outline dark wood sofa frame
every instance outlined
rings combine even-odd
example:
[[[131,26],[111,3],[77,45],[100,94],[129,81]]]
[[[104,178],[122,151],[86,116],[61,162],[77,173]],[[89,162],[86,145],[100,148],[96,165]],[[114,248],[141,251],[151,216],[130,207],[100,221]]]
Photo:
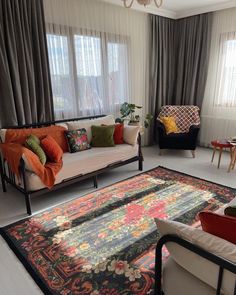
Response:
[[[143,159],[141,147],[141,137],[139,133],[138,140],[138,144],[139,146],[138,151],[138,155],[127,160],[123,161],[116,162],[106,167],[96,171],[86,174],[80,174],[69,179],[64,180],[60,183],[54,185],[52,189],[44,188],[39,190],[33,191],[29,191],[27,187],[26,176],[26,171],[25,164],[23,159],[21,159],[19,168],[21,176],[22,176],[23,186],[18,185],[15,180],[15,176],[5,159],[3,157],[0,152],[0,167],[2,187],[3,192],[7,192],[7,188],[6,183],[10,184],[23,194],[24,194],[25,198],[26,207],[28,215],[32,215],[31,200],[31,196],[35,196],[44,194],[48,192],[57,190],[65,187],[69,185],[89,178],[93,178],[94,187],[97,188],[98,184],[97,176],[102,173],[107,171],[133,162],[138,161],[138,168],[141,172],[143,169]],[[103,117],[106,115],[98,115],[96,116],[82,117],[70,119],[51,121],[42,123],[38,123],[19,126],[3,127],[1,128],[5,129],[11,129],[32,128],[36,128],[45,127],[61,123],[83,120],[89,120]],[[7,168],[8,171],[6,171],[6,166]]]

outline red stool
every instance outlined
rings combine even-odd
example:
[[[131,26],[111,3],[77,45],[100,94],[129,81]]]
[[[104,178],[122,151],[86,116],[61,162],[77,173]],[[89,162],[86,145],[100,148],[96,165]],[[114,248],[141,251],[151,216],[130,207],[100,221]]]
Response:
[[[212,161],[210,162],[213,162],[216,150],[219,149],[219,153],[218,168],[219,170],[221,159],[223,149],[225,149],[229,148],[230,150],[230,155],[232,159],[232,151],[233,145],[232,145],[226,140],[215,140],[211,142],[211,143],[214,148],[213,154],[212,157]]]

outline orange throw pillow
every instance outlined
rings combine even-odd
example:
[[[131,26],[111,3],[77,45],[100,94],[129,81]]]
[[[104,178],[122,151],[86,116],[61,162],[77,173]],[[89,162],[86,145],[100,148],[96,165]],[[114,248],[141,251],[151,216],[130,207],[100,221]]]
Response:
[[[199,217],[201,222],[202,228],[204,231],[216,236],[217,236],[230,242],[234,244],[236,244],[236,218],[228,216],[222,215],[217,214],[209,211],[204,211],[199,213]]]
[[[51,162],[53,162],[57,163],[61,161],[63,155],[63,151],[56,141],[49,135],[42,139],[40,145]]]

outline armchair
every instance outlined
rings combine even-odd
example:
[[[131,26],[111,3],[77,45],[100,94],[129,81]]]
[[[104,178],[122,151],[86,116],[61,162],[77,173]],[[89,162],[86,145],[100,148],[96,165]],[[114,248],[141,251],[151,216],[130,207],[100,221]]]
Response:
[[[200,129],[200,123],[199,108],[196,106],[163,106],[157,118],[158,140],[160,151],[164,149],[177,149],[190,150],[195,158],[195,153],[197,141],[197,137]],[[175,117],[177,126],[181,132],[177,133],[173,133],[167,134],[164,126],[160,120],[161,117],[168,117]]]

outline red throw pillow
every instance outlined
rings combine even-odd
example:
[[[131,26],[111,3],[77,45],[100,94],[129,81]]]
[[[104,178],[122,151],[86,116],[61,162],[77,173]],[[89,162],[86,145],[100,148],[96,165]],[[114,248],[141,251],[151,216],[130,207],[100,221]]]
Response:
[[[49,135],[47,136],[41,140],[40,145],[49,159],[50,159],[50,161],[58,163],[62,158],[63,154],[63,150],[62,149],[59,145],[55,140],[54,138]]]
[[[115,124],[114,139],[114,143],[117,144],[122,144],[124,143],[123,136],[124,129],[124,125],[119,123],[120,124]]]
[[[115,124],[114,136],[113,134],[113,136],[115,145],[118,144],[124,144],[123,136],[124,130],[124,125],[120,123],[119,123]],[[106,126],[108,125],[102,124],[102,126]]]
[[[236,244],[236,218],[234,217],[222,215],[207,211],[199,212],[199,216],[203,230],[213,235],[217,236],[230,242],[234,244]]]

